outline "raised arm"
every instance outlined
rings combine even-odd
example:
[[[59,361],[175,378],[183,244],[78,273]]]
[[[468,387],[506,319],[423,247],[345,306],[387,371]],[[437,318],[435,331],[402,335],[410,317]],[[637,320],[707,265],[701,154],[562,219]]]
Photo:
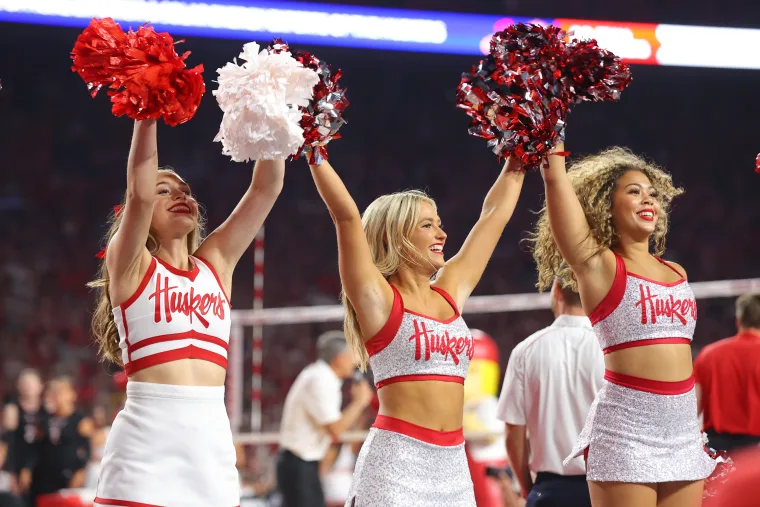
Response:
[[[551,231],[560,253],[571,268],[582,286],[587,273],[599,267],[602,259],[606,268],[612,268],[611,276],[614,276],[615,261],[610,251],[606,250],[603,255],[596,255],[599,251],[599,245],[591,235],[589,225],[582,207],[571,182],[567,175],[565,164],[565,157],[560,155],[549,155],[548,160],[548,167],[542,168],[542,174],[545,186],[546,203]],[[565,143],[559,143],[556,148],[556,152],[563,152]]]
[[[435,283],[450,292],[461,309],[479,281],[490,259],[504,229],[512,215],[519,197],[525,174],[516,159],[509,158],[498,177],[486,196],[479,219],[470,232],[459,252],[447,262]]]
[[[128,278],[135,278],[140,268],[140,261],[150,258],[145,246],[153,214],[153,205],[156,195],[156,188],[158,166],[157,143],[157,128],[155,120],[135,121],[127,168],[127,188],[125,206],[122,211],[120,227],[108,244],[106,263],[111,280],[119,282]],[[123,287],[125,295],[131,293],[134,288]],[[123,290],[117,289],[117,294],[121,294]]]
[[[311,166],[311,172],[318,190],[330,213],[336,228],[339,256],[339,271],[344,291],[356,310],[360,326],[364,336],[368,339],[373,336],[382,328],[390,313],[393,301],[393,294],[390,286],[374,264],[362,225],[360,213],[354,201],[339,176],[328,162],[324,162]]]
[[[228,218],[206,238],[196,253],[211,263],[217,272],[226,291],[230,294],[233,273],[236,265],[255,237],[272,208],[282,189],[285,169],[285,160],[261,160],[256,162],[250,186]]]

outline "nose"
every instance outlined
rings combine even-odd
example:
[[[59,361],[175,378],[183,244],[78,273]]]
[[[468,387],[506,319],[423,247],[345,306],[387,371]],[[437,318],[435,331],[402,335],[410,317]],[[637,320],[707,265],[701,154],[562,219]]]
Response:
[[[176,192],[175,190],[174,200],[178,200],[185,201],[187,200],[187,195],[184,191],[178,190]]]
[[[442,240],[442,241],[446,239],[447,237],[447,235],[442,229],[438,228],[437,230],[436,239]]]

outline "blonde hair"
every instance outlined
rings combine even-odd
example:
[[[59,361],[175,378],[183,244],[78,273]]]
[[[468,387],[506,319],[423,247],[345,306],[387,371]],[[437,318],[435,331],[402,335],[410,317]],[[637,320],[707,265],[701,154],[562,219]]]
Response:
[[[422,265],[423,262],[409,238],[418,220],[421,203],[427,203],[437,210],[435,202],[424,192],[417,190],[409,190],[379,197],[368,206],[362,216],[362,223],[374,264],[383,276],[387,279],[398,270],[403,263]],[[362,371],[366,371],[369,357],[364,344],[364,339],[360,328],[355,309],[343,289],[341,293],[341,300],[345,309],[344,328],[346,339],[353,353],[355,361]]]
[[[97,290],[96,297],[97,301],[91,322],[91,329],[94,340],[98,346],[98,352],[102,360],[111,362],[123,366],[119,345],[120,340],[117,327],[114,321],[109,293],[109,287],[110,279],[104,258],[101,263],[97,278],[86,285]],[[187,239],[188,252],[192,254],[196,251],[202,241],[204,224],[204,219],[199,206],[199,214],[196,228],[188,234]],[[104,241],[107,246],[121,225],[122,214],[114,212],[109,218],[110,227]],[[151,230],[146,240],[146,247],[153,256],[159,251],[160,244]],[[162,168],[158,170],[158,175],[169,175],[173,176],[182,182],[187,183],[171,168]],[[125,206],[126,194],[122,200],[121,205]]]
[[[663,255],[665,248],[665,240],[668,227],[668,213],[671,202],[677,196],[683,193],[683,189],[674,186],[670,175],[661,168],[634,154],[626,148],[612,147],[597,154],[586,157],[572,164],[567,173],[582,207],[589,225],[591,235],[600,248],[590,256],[596,255],[605,249],[614,247],[617,243],[617,233],[613,226],[611,213],[613,194],[619,179],[628,171],[639,171],[646,175],[659,194],[657,198],[662,207],[653,233],[650,238],[651,246],[655,255]],[[569,265],[565,262],[552,236],[545,202],[534,230],[528,239],[538,272],[537,288],[542,291],[550,287],[556,277],[563,286],[577,291],[577,281]]]

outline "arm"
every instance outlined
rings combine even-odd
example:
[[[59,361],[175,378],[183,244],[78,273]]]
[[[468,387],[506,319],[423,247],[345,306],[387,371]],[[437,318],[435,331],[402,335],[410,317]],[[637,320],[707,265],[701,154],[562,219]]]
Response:
[[[343,432],[354,426],[374,397],[374,392],[366,380],[362,381],[353,385],[351,390],[352,396],[352,401],[342,412],[339,420],[325,425],[326,430],[330,433],[334,440],[338,440]]]
[[[69,488],[83,488],[87,477],[86,468],[91,456],[91,439],[94,432],[94,423],[92,419],[85,417],[78,423],[77,446],[78,450],[77,454],[76,469],[69,482]]]
[[[595,255],[599,248],[598,244],[590,234],[590,228],[579,200],[567,175],[564,156],[550,155],[548,159],[548,167],[542,167],[542,172],[545,188],[547,212],[553,237],[563,257],[578,278],[587,272],[599,266],[599,257]],[[611,274],[613,278],[615,263],[611,253],[608,260],[604,262],[612,268]],[[564,151],[564,143],[559,143],[556,147],[556,152]]]
[[[199,248],[197,254],[210,262],[220,276],[226,292],[230,294],[232,276],[235,266],[255,237],[272,208],[283,187],[285,160],[261,160],[256,162],[250,186],[226,221],[210,234]]]
[[[520,485],[523,498],[527,496],[533,486],[533,482],[529,467],[529,458],[530,450],[525,425],[513,425],[506,423],[506,447],[511,467]]]
[[[339,271],[343,288],[356,311],[363,334],[367,337],[373,336],[382,328],[390,313],[393,300],[393,294],[390,286],[374,264],[363,228],[359,211],[353,199],[340,178],[328,162],[324,162],[311,166],[311,172],[317,188],[330,213],[336,228],[339,256]]]
[[[457,254],[448,261],[439,276],[436,284],[448,290],[454,298],[459,308],[463,307],[464,303],[472,292],[480,279],[504,229],[512,215],[519,197],[525,174],[521,169],[519,161],[510,156],[498,177],[485,198],[480,217]]]
[[[127,189],[125,206],[122,212],[121,225],[108,246],[106,263],[111,279],[116,280],[135,273],[141,262],[149,257],[145,244],[148,237],[155,197],[158,166],[157,145],[157,129],[155,120],[144,121],[135,121],[131,146],[127,166]]]

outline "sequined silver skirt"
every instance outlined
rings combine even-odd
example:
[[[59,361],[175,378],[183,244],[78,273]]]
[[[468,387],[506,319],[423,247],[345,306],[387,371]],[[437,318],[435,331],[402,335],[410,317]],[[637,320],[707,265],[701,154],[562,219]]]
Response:
[[[606,380],[589,410],[586,423],[571,454],[565,461],[565,466],[572,459],[581,455],[586,451],[587,480],[592,481],[613,481],[633,483],[656,483],[674,481],[693,481],[708,478],[717,464],[705,451],[698,420],[696,396],[694,387],[681,394],[658,394],[620,385]]]
[[[455,445],[437,445],[409,435],[427,439],[425,434],[433,431],[423,429],[422,433],[413,431],[398,432],[379,428],[377,423],[371,428],[358,456],[346,507],[476,507],[475,498],[463,441]]]

